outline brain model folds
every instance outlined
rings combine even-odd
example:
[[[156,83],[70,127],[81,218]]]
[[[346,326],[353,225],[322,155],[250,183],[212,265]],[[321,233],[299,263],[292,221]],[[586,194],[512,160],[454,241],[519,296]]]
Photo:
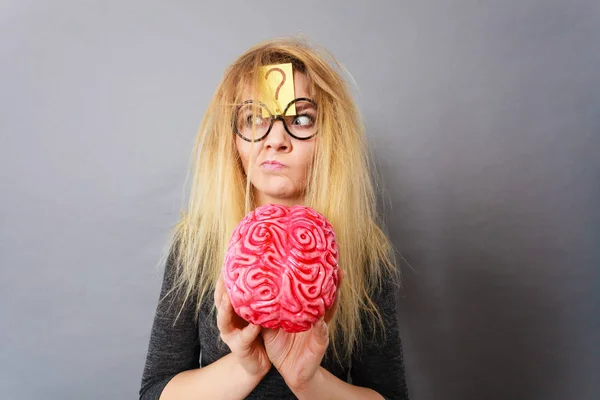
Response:
[[[283,205],[269,204],[257,208],[245,216],[235,229],[229,242],[223,272],[224,281],[235,312],[249,322],[268,328],[281,328],[288,332],[299,332],[308,330],[333,305],[338,282],[338,254],[334,231],[330,223],[319,213],[311,208],[298,205],[288,207]]]

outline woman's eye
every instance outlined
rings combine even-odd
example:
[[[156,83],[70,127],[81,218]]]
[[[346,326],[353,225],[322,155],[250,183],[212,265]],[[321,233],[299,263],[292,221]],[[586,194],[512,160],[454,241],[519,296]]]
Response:
[[[265,123],[265,119],[257,115],[248,115],[246,118],[246,122],[248,126],[250,126],[254,125],[259,126]]]
[[[313,121],[312,117],[311,117],[308,115],[299,115],[292,121],[293,125],[308,126],[312,125]]]

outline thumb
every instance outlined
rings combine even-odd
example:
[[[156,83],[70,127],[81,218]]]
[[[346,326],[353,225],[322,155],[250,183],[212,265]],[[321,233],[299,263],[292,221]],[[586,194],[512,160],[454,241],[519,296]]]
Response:
[[[256,339],[260,332],[261,328],[259,325],[250,324],[248,325],[242,329],[241,334],[241,341],[244,346],[248,346]]]
[[[327,347],[329,339],[329,333],[328,324],[323,320],[325,319],[321,319],[313,326],[314,332],[314,337],[316,342],[319,347]]]

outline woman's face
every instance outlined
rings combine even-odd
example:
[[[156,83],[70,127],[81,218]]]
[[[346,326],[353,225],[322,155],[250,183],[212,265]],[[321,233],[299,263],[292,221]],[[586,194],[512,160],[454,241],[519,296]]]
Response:
[[[263,140],[253,143],[248,142],[236,135],[236,147],[241,159],[245,173],[248,174],[248,164],[251,157],[253,162],[250,179],[255,191],[258,202],[257,206],[273,203],[291,206],[295,204],[303,204],[303,192],[306,186],[307,176],[307,169],[313,159],[315,148],[316,137],[306,140],[299,140],[292,137],[287,133],[281,120],[276,120],[273,125],[268,135]],[[294,71],[294,79],[295,97],[309,97],[308,82],[305,75]],[[242,101],[251,100],[250,91],[244,90]],[[278,166],[269,165],[269,161],[275,161],[284,165]],[[252,158],[250,152],[252,146]]]

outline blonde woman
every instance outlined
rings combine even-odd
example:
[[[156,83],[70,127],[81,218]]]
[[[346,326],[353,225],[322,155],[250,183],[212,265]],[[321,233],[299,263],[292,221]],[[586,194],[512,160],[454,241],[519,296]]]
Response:
[[[407,399],[401,343],[396,315],[397,278],[391,243],[380,228],[380,220],[376,210],[375,189],[363,128],[356,108],[334,58],[297,39],[279,39],[258,44],[239,57],[226,71],[201,124],[194,150],[193,177],[188,208],[175,226],[172,245],[166,261],[163,284],[150,339],[139,399],[183,400],[188,399]],[[335,306],[308,331],[294,334],[249,324],[235,314],[220,276],[229,239],[236,226],[249,211],[266,204],[301,205],[312,207],[326,217],[334,228],[339,250],[340,283]],[[295,115],[269,110],[260,100],[260,71],[263,66],[292,64]]]

